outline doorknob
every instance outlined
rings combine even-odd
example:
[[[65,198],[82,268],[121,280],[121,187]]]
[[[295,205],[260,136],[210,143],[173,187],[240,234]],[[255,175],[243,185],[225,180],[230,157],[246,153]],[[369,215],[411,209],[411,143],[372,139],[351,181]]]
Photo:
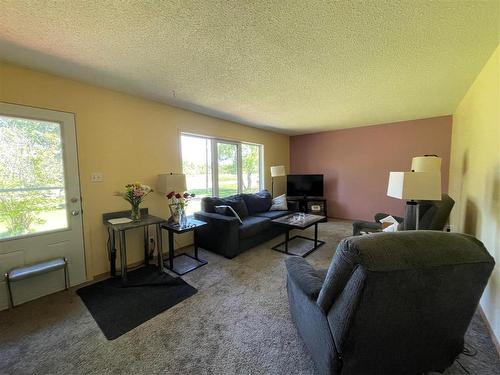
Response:
[[[71,211],[71,215],[74,216],[78,216],[80,212],[81,211],[76,210],[72,210],[74,211]]]
[[[73,203],[74,203],[78,202],[78,198],[74,197],[69,200]]]

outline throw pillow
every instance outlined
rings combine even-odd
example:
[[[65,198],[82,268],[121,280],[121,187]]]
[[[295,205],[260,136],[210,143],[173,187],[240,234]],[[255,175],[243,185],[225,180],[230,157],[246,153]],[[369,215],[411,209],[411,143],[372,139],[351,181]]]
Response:
[[[266,190],[261,191],[253,194],[241,194],[246,204],[249,214],[252,215],[256,213],[264,212],[268,211],[272,204],[272,198],[270,193]]]
[[[215,197],[203,197],[201,201],[201,210],[205,212],[214,213],[215,213],[215,206],[221,205],[225,204],[221,198]]]
[[[284,211],[288,210],[286,196],[286,194],[282,194],[284,195],[281,195],[272,199],[272,205],[269,209],[269,211]]]
[[[240,217],[237,213],[231,206],[225,205],[221,205],[219,206],[215,206],[214,209],[215,209],[215,213],[220,214],[226,216],[230,216],[235,217],[239,220],[240,224],[244,224],[243,223]]]
[[[220,205],[226,205],[232,207],[235,212],[236,212],[241,219],[245,218],[250,215],[249,214],[245,201],[239,196],[234,196],[222,199]]]

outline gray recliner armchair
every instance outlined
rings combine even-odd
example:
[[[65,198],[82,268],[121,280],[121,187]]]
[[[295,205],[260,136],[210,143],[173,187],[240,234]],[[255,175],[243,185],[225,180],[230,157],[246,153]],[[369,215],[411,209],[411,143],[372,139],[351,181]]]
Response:
[[[286,260],[288,276],[287,285],[291,316],[320,374],[414,374],[432,371],[443,371],[450,366],[463,349],[464,335],[469,325],[494,266],[494,261],[480,241],[468,235],[433,231],[404,231],[395,233],[376,233],[370,235],[346,238],[339,244],[328,271],[317,271],[302,258],[292,257]]]
[[[448,194],[444,193],[443,192],[441,201],[419,201],[419,230],[443,230],[449,217],[455,202]],[[367,232],[380,231],[381,229],[381,224],[379,220],[390,215],[386,213],[377,213],[374,217],[375,222],[373,222],[358,220],[353,222],[353,235],[360,235],[361,230]],[[404,225],[404,218],[398,216],[392,215],[399,223]],[[415,224],[414,222],[409,225],[414,228]]]

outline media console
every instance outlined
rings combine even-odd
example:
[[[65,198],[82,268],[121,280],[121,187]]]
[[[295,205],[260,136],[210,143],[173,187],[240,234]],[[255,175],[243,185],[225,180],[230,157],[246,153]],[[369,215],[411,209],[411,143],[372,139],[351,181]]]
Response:
[[[287,203],[290,210],[295,211],[318,215],[325,216],[325,219],[321,222],[326,222],[328,217],[327,212],[327,203],[325,197],[287,197]]]

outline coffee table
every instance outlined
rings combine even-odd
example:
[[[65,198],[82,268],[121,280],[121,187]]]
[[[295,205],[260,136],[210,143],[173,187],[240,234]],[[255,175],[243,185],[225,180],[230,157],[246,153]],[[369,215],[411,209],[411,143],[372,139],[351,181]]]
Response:
[[[278,244],[272,248],[272,249],[286,254],[305,257],[326,243],[318,239],[318,223],[324,220],[325,216],[310,214],[302,214],[294,213],[296,214],[291,214],[272,220],[275,225],[283,226],[286,230],[285,235],[285,241]],[[313,242],[312,248],[308,249],[303,253],[299,253],[293,249],[289,250],[289,243],[296,238]],[[297,229],[304,230],[314,225],[314,239],[298,235],[291,238],[289,236],[290,230]]]

